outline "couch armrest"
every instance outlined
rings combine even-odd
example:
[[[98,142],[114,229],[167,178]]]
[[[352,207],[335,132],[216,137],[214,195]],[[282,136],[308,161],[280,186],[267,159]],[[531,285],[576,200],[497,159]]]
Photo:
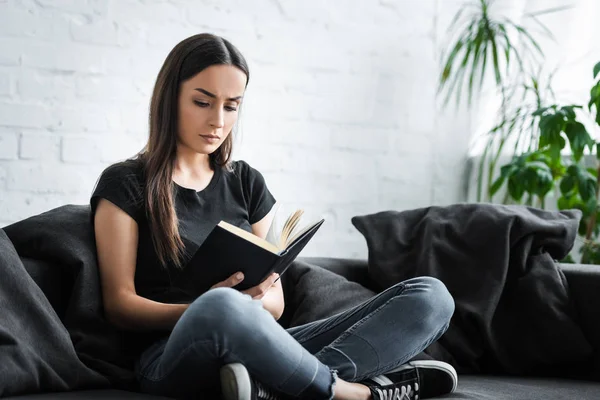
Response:
[[[564,264],[559,264],[566,277],[568,282],[570,294],[578,311],[580,320],[579,322],[586,337],[594,349],[596,370],[600,372],[600,265]]]

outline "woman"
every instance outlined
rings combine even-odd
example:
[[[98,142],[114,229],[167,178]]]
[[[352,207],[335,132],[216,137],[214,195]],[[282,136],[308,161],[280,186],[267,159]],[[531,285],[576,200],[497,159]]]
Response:
[[[150,104],[150,134],[146,147],[135,158],[109,166],[102,174],[91,198],[105,313],[111,323],[133,334],[137,353],[136,374],[143,392],[190,399],[206,393],[223,394],[226,399],[276,399],[280,398],[335,399],[407,399],[428,397],[453,391],[457,383],[456,373],[449,364],[433,361],[407,362],[445,332],[454,309],[454,302],[442,283],[432,278],[417,278],[398,284],[361,305],[329,319],[286,330],[276,322],[285,308],[282,287],[275,273],[257,286],[242,292],[233,288],[244,278],[237,273],[203,293],[191,293],[180,288],[181,270],[217,222],[225,220],[264,238],[273,219],[275,201],[260,173],[243,161],[231,161],[232,133],[249,79],[248,65],[238,50],[229,42],[211,34],[199,34],[183,40],[170,52],[158,76]]]

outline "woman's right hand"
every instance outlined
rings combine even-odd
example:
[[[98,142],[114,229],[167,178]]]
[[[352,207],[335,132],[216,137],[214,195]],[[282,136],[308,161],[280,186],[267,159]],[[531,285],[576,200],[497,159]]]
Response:
[[[233,274],[225,280],[220,282],[219,282],[211,287],[211,289],[217,288],[220,287],[227,287],[231,288],[237,285],[241,282],[242,282],[244,278],[244,274],[242,272],[238,272]]]

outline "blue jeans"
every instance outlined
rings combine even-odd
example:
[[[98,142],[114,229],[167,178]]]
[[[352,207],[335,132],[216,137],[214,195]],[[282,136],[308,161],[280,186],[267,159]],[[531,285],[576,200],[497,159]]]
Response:
[[[168,338],[158,341],[143,352],[137,363],[136,372],[143,392],[181,398],[197,398],[209,392],[218,399],[219,369],[223,364],[239,362],[245,365],[252,376],[266,386],[293,397],[312,399],[331,399],[337,375],[346,381],[357,382],[384,373],[409,360],[439,338],[446,330],[454,310],[453,299],[442,282],[431,277],[419,277],[399,283],[359,305],[335,316],[286,330],[262,306],[261,302],[230,288],[212,289],[196,299],[183,314]]]

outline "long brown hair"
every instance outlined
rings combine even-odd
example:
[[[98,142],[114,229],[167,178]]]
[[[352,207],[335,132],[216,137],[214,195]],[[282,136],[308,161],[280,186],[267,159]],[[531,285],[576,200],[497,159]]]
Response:
[[[170,263],[181,268],[181,257],[183,253],[184,245],[179,233],[173,193],[174,187],[172,176],[174,168],[178,130],[178,100],[181,83],[194,76],[209,66],[220,64],[233,65],[244,72],[249,80],[249,71],[246,61],[238,49],[225,39],[211,34],[204,33],[192,36],[178,43],[168,55],[157,77],[150,104],[149,123],[149,137],[146,146],[138,156],[144,165],[145,179],[145,199],[146,211],[150,225],[152,240],[160,262],[165,267]],[[232,133],[227,138],[217,150],[208,156],[212,169],[228,166],[233,148]]]

